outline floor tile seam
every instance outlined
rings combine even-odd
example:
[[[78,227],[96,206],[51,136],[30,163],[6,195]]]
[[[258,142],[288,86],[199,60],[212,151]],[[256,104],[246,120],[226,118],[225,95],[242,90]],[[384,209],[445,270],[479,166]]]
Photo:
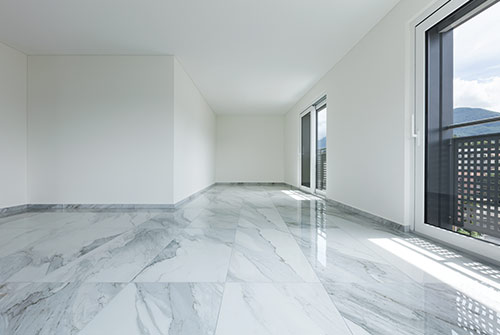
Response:
[[[256,228],[252,228],[240,227],[238,226],[236,230],[235,237],[235,241],[232,248],[230,260],[226,277],[226,283],[230,282],[231,283],[235,282],[238,283],[248,282],[246,281],[228,281],[228,278],[232,262],[235,252],[238,252],[238,244],[236,243],[236,239],[238,232],[243,231],[241,232],[256,230],[260,233],[262,229]],[[288,233],[288,236],[291,236],[292,240],[303,256],[305,257],[296,242],[292,235],[293,234]],[[318,283],[319,279],[314,271],[314,269],[311,269],[315,275],[317,280],[318,281],[313,281],[309,283]],[[272,228],[263,230],[272,230],[276,231],[280,233],[286,233],[282,231]],[[264,281],[261,283],[267,283],[274,282],[276,281]],[[295,283],[300,282],[307,282],[305,281],[290,281]],[[274,250],[276,248],[272,243],[271,246]],[[267,241],[268,244],[271,241]],[[255,283],[257,283],[253,281],[249,281]],[[307,257],[306,260],[307,262]]]
[[[291,286],[301,286],[305,285],[313,287],[315,286],[319,286],[323,292],[332,304],[342,319],[346,329],[348,330],[351,335],[355,335],[353,332],[347,323],[347,322],[344,316],[326,289],[324,285],[321,281],[316,282],[298,281],[287,281],[283,282],[279,281],[266,282],[252,281],[251,282],[245,281],[239,281],[235,282],[225,282],[225,288],[228,284],[231,285],[250,285],[282,287]]]
[[[76,335],[80,334],[85,331],[85,329],[91,325],[92,321],[93,321],[105,311],[108,306],[116,299],[117,299],[120,294],[132,283],[130,282],[119,282],[116,284],[123,284],[123,288],[122,286],[119,291],[114,295],[112,299],[110,299],[104,307],[89,320],[88,321],[76,334]],[[95,284],[114,284],[115,282],[111,283],[103,282],[98,282]]]
[[[220,302],[219,307],[217,312],[217,316],[216,321],[214,327],[214,331],[212,335],[216,335],[218,330],[221,313],[224,302],[224,300],[226,289],[227,282],[225,282],[221,285],[223,285],[222,293]]]
[[[396,270],[405,277],[410,279],[411,283],[419,285],[424,283],[419,282],[418,280],[411,277],[410,275],[396,267],[396,266],[392,265],[392,263],[388,257],[389,256],[385,256],[373,246],[363,243],[364,242],[358,239],[355,235],[341,227],[338,228],[342,230],[352,238],[353,238],[357,241],[362,245],[366,247],[373,252]],[[419,268],[418,267],[419,270],[432,277],[432,276],[423,270]],[[403,262],[407,263],[407,261],[403,259],[402,258]],[[394,257],[399,257],[398,255],[394,255]]]
[[[228,280],[224,283],[229,284],[265,284],[280,285],[311,284],[321,284],[321,280],[315,281],[310,281],[298,280],[294,281],[292,280],[282,281],[276,280],[264,281],[254,280],[250,281],[242,280],[234,281]]]
[[[6,224],[10,224],[17,221],[32,217],[33,215],[29,216],[28,216],[21,218],[17,218],[13,220],[7,220],[8,217],[0,217],[0,221],[4,221],[2,222],[0,222],[0,228],[2,228],[2,226]]]
[[[18,221],[24,220],[26,219],[33,218],[33,216],[36,216],[40,214],[42,214],[45,212],[41,212],[27,217],[19,218],[14,220],[1,223],[0,224],[0,229],[9,229],[2,226],[9,224],[14,224]],[[66,217],[70,216],[71,213],[66,213],[68,214],[63,217],[59,218],[51,222],[58,222],[65,219]],[[49,228],[42,228],[45,229],[51,229]],[[13,228],[17,229],[18,228],[12,227]],[[22,229],[24,228],[19,228]],[[38,223],[37,225],[39,225]]]
[[[288,226],[286,230],[284,229],[279,229],[277,226],[276,228],[272,227],[268,227],[264,228],[256,226],[254,227],[249,227],[239,226],[238,224],[237,228],[238,230],[243,232],[248,231],[275,231],[286,234],[287,235],[291,235],[293,238],[293,234],[289,231]]]
[[[135,274],[133,276],[130,282],[134,282],[135,278],[137,278],[145,269],[149,267],[154,260],[165,250],[166,250],[171,243],[178,237],[182,234],[183,231],[185,231],[185,227],[184,229],[179,229],[179,230],[171,240],[154,256],[148,261],[145,263],[148,263]]]
[[[33,285],[56,284],[76,284],[80,285],[93,284],[122,284],[126,285],[131,284],[223,284],[228,281],[204,281],[206,280],[198,281],[189,280],[183,281],[127,281],[69,281],[65,281],[17,281],[1,282],[0,285],[17,285],[15,284],[24,285]]]
[[[273,201],[273,207],[272,207],[276,212],[279,216],[282,221],[285,225],[286,229],[286,233],[287,231],[291,236],[291,231],[290,231],[288,226],[285,220],[278,209],[277,208],[275,204],[274,203]]]
[[[306,260],[307,264],[309,264],[310,268],[313,272],[317,280],[317,282],[320,282],[320,279],[316,271],[300,246],[295,236],[289,231],[288,234],[288,236],[290,236],[294,244],[294,248],[295,246],[297,250],[298,249],[303,258]]]
[[[319,283],[326,294],[334,306],[341,317],[346,327],[349,331],[351,335],[355,335],[354,334],[353,330],[349,326],[346,320],[344,315],[341,312],[334,300],[330,295],[323,282],[320,275],[304,252],[297,241],[296,237],[292,234],[292,235],[300,250],[303,255],[306,259],[310,266],[313,271],[318,279]]]
[[[231,253],[229,259],[228,265],[226,271],[224,285],[228,282],[228,278],[231,266],[235,251],[236,245],[236,239],[239,229],[238,224],[236,227],[232,245],[231,249]],[[239,222],[239,217],[238,220]]]
[[[99,249],[106,247],[112,242],[119,238],[124,234],[127,233],[136,228],[137,227],[132,227],[127,230],[117,234],[117,235],[112,238],[96,248],[91,250],[87,253],[77,257],[64,264],[60,267],[55,269],[49,273],[45,273],[41,279],[43,281],[34,281],[36,283],[46,282],[42,279],[48,276],[52,273],[60,269],[62,269],[72,264],[80,261],[89,255],[93,255],[102,250]],[[22,248],[23,249],[14,253],[15,254],[21,252],[23,252],[28,249],[32,249],[34,246],[38,245],[39,240],[31,243]],[[79,282],[77,281],[54,281],[57,282]],[[20,282],[18,281],[11,281],[7,280],[6,282]],[[7,257],[14,254],[12,253],[4,257]],[[47,237],[46,233],[43,237]],[[83,249],[86,246],[82,246]],[[93,241],[100,239],[98,238]],[[29,282],[33,282],[33,281],[26,281]],[[51,280],[47,282],[52,282]],[[0,280],[0,284],[2,283]]]
[[[173,240],[174,239],[181,234],[182,229],[179,229],[179,230],[175,232],[175,237],[163,248],[156,255],[149,259],[146,266],[142,268],[136,273],[130,276],[133,278],[128,282],[132,282],[144,269],[148,267],[151,262],[159,255],[164,251]],[[132,230],[138,228],[136,227],[135,227],[130,230],[114,237],[114,238],[95,249],[84,255],[82,257],[85,257],[89,255],[93,255],[98,254],[101,250],[102,252],[101,248],[103,248],[122,236],[123,234],[128,233]],[[71,264],[81,261],[81,257],[80,257],[79,257],[66,264],[62,267],[59,269],[61,269]],[[82,282],[93,282],[91,281],[83,280]]]

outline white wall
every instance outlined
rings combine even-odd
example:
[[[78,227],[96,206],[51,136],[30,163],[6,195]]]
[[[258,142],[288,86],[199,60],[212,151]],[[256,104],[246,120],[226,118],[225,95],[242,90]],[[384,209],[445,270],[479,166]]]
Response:
[[[23,54],[5,45],[0,43],[0,208],[22,205],[27,203],[26,168],[26,97],[27,57]]]
[[[28,170],[29,202],[34,204],[57,203],[137,204],[171,204],[173,200],[173,56],[29,56],[28,61]]]
[[[175,59],[174,64],[174,197],[174,202],[178,202],[195,193],[209,186],[215,182],[215,114],[205,100],[179,62]]]
[[[217,182],[284,182],[284,116],[278,115],[236,115],[217,115],[216,178]]]
[[[327,144],[328,166],[327,197],[396,222],[409,225],[409,208],[411,204],[411,193],[408,186],[409,171],[411,167],[411,157],[408,153],[412,145],[410,137],[409,76],[411,70],[410,61],[410,34],[409,23],[433,1],[431,0],[416,1],[412,0],[403,0],[308,92],[286,116],[286,172],[285,181],[298,186],[299,114],[325,92],[328,96]]]

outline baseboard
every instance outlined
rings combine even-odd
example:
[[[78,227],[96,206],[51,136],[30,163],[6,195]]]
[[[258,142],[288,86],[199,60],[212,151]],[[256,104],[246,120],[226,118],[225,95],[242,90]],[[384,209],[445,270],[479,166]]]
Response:
[[[231,185],[240,186],[244,185],[253,186],[275,186],[279,185],[293,189],[299,189],[292,185],[282,182],[216,182],[180,201],[174,204],[32,204],[9,207],[0,209],[0,217],[9,216],[26,212],[41,211],[84,211],[143,210],[173,210],[183,206],[197,198],[216,185]],[[344,210],[360,216],[396,230],[405,232],[409,231],[409,227],[401,225],[397,223],[367,212],[331,199],[325,198],[327,202]]]
[[[214,183],[197,192],[175,203],[174,208],[178,208],[192,201],[200,196],[216,185],[216,183]]]
[[[2,208],[0,208],[0,217],[4,217],[27,212],[28,206],[29,205],[23,204],[25,205],[20,205]]]
[[[223,185],[246,186],[244,185],[251,186],[277,186],[275,185],[291,186],[283,182],[217,182],[214,184],[219,185]]]
[[[410,232],[409,226],[405,226],[395,222],[376,215],[359,209],[345,204],[331,199],[326,198],[326,201],[337,207],[341,208],[346,211],[350,212],[356,215],[361,216],[377,223],[388,227],[395,230],[405,232]]]
[[[163,209],[173,209],[175,205],[169,204],[28,204],[27,207],[28,211],[54,211],[59,210],[66,211],[91,210],[99,211],[114,210],[140,210]]]
[[[340,208],[345,211],[351,212],[351,213],[365,218],[369,220],[373,221],[378,224],[386,226],[394,230],[405,232],[409,232],[411,227],[403,225],[398,223],[384,218],[368,212],[362,210],[343,203],[326,197],[323,197],[327,203],[329,203],[336,207]],[[293,185],[287,184],[289,186],[294,189],[300,190],[301,189]]]
[[[9,207],[4,208],[0,208],[0,217],[5,217],[28,212],[45,211],[105,211],[150,210],[172,210],[180,207],[195,199],[207,191],[215,185],[214,183],[178,202],[174,204],[28,204]]]

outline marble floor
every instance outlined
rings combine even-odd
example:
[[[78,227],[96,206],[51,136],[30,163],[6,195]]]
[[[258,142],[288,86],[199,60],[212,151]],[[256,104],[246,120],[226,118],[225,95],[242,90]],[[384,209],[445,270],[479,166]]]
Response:
[[[318,198],[281,186],[241,186],[217,185],[179,209],[168,211],[60,211],[32,212],[0,218],[0,335],[83,334],[87,335],[184,334],[251,335],[388,334],[485,334],[500,335],[500,269],[420,237],[396,231],[329,204]]]

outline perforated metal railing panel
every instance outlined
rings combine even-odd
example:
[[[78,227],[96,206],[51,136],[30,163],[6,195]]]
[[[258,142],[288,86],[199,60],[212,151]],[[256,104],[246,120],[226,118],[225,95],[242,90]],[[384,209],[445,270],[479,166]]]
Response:
[[[322,148],[318,150],[317,151],[317,168],[316,185],[317,189],[322,190],[326,190],[327,165],[326,156],[326,148]]]
[[[465,229],[500,238],[500,134],[491,135],[457,138],[452,139],[455,164],[455,219],[458,226],[462,225]]]

